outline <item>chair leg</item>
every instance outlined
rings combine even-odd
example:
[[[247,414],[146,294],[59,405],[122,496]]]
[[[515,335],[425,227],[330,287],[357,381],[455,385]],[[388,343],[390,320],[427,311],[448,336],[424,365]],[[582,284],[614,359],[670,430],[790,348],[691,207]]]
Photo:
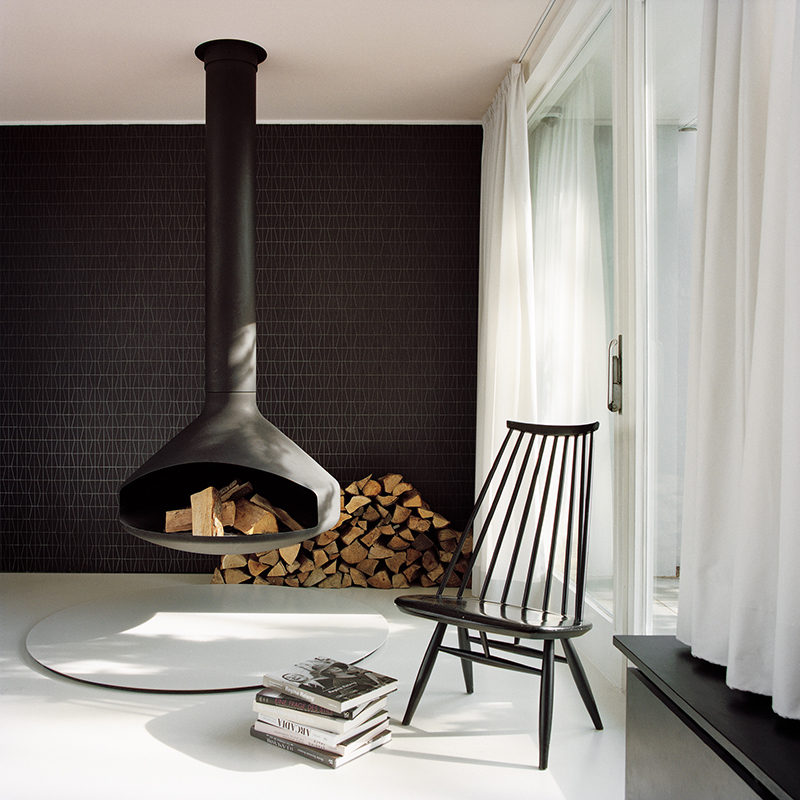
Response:
[[[445,622],[439,622],[436,627],[428,645],[416,678],[401,725],[409,725],[426,686],[447,626]]]
[[[473,662],[467,659],[461,659],[461,663],[464,680],[467,693],[473,693],[474,689],[473,672]],[[470,651],[469,633],[468,629],[460,627],[458,629],[458,640],[460,649]]]
[[[583,667],[573,643],[567,639],[563,639],[562,643],[566,659],[573,678],[586,708],[597,730],[602,730],[603,726],[596,703]]]
[[[550,738],[552,725],[553,703],[554,673],[554,640],[544,640],[541,665],[541,676],[539,706],[539,770],[546,770],[548,763]]]

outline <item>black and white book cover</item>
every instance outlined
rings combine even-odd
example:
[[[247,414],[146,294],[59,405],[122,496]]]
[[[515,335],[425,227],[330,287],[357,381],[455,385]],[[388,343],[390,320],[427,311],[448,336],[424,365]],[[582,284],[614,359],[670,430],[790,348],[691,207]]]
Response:
[[[395,690],[398,684],[397,679],[353,665],[327,658],[317,657],[296,664],[282,673],[268,674],[264,675],[263,684],[340,713],[373,699],[387,694]]]

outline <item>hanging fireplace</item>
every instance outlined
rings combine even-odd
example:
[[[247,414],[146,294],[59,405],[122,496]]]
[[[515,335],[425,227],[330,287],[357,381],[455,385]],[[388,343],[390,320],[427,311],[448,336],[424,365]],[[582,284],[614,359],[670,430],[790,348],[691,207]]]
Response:
[[[119,491],[119,519],[127,531],[147,541],[178,550],[213,554],[250,553],[278,548],[313,537],[335,525],[339,519],[340,486],[315,460],[262,416],[256,405],[255,233],[256,72],[267,53],[259,46],[242,40],[210,40],[196,48],[195,54],[206,66],[206,263],[205,402],[201,414],[126,480]],[[181,507],[190,495],[212,486],[221,488],[234,481],[251,483],[255,492],[286,511],[303,529],[277,533],[242,535],[197,536],[189,532],[164,533],[165,512]]]

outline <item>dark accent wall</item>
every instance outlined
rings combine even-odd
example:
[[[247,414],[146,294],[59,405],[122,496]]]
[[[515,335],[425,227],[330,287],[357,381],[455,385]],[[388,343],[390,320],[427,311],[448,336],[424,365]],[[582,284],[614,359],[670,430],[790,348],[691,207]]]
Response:
[[[205,572],[216,559],[158,548],[123,532],[116,518],[118,485],[139,465],[201,410],[204,378],[203,177],[203,126],[29,126],[0,128],[1,401],[2,451],[0,455],[0,571]],[[370,473],[402,472],[434,507],[461,525],[472,499],[474,464],[478,230],[481,131],[479,126],[283,125],[258,127],[258,218],[257,225],[258,395],[261,411],[344,484]]]

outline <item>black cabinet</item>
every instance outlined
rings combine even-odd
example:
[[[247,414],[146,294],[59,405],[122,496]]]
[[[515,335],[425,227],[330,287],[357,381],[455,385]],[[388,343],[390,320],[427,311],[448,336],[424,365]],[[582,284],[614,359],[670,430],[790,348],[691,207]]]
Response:
[[[771,711],[771,698],[730,689],[725,683],[723,668],[692,657],[688,648],[670,636],[616,636],[613,641],[633,665],[628,671],[626,723],[626,800],[665,800],[673,798],[705,800],[750,800],[754,798],[774,798],[800,800],[800,722],[782,719]]]

